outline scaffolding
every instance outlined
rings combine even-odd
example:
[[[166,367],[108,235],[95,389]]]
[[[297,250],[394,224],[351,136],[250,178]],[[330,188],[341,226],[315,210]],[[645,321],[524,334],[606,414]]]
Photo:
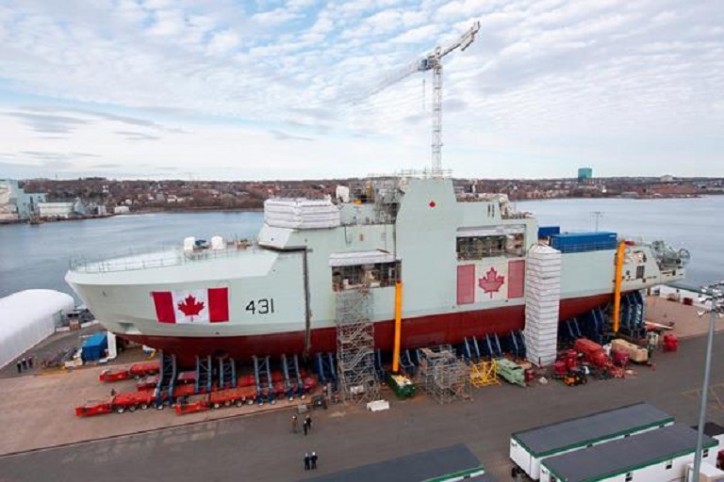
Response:
[[[336,292],[337,358],[337,367],[340,384],[341,394],[345,402],[352,402],[357,403],[378,400],[380,388],[375,365],[374,340],[374,330],[373,323],[370,318],[371,308],[371,295],[366,287],[355,289]]]
[[[472,385],[477,388],[493,385],[500,385],[497,374],[497,361],[494,359],[489,361],[483,361],[476,363],[472,363],[470,367],[471,369],[470,377]]]
[[[419,364],[419,377],[420,383],[425,391],[441,404],[449,403],[455,401],[472,399],[470,367],[462,360],[457,357],[450,346],[442,346],[437,349],[423,348],[419,350],[420,357]]]

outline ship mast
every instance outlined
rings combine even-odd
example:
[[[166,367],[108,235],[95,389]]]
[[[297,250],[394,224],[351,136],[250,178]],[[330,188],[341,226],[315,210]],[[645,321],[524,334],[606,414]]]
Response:
[[[463,51],[472,44],[480,28],[480,24],[477,20],[470,28],[455,41],[443,47],[439,46],[422,58],[412,63],[390,76],[369,93],[369,97],[396,83],[401,81],[417,72],[423,72],[432,71],[433,79],[432,122],[432,134],[431,147],[432,151],[431,166],[432,175],[436,177],[442,177],[442,161],[441,156],[442,152],[442,58],[458,49]]]

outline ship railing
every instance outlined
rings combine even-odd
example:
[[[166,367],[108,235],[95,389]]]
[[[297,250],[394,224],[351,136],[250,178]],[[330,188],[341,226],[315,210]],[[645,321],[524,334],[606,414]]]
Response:
[[[203,261],[237,256],[249,249],[256,249],[245,244],[229,246],[223,249],[196,249],[192,251],[185,251],[181,248],[176,246],[167,248],[153,248],[143,251],[134,250],[121,254],[92,259],[81,257],[70,259],[70,270],[85,273],[97,273],[129,271],[168,267]]]

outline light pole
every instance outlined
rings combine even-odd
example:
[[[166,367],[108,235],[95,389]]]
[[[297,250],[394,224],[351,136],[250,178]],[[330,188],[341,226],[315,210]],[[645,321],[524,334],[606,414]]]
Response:
[[[708,335],[705,362],[705,366],[698,426],[696,449],[694,463],[694,472],[695,482],[699,481],[701,462],[704,428],[706,421],[706,413],[709,384],[711,358],[716,317],[724,313],[724,281],[717,283],[702,287],[700,301],[710,303]]]
[[[595,211],[591,214],[595,217],[595,232],[598,232],[599,228],[599,221],[602,216],[603,216],[603,212],[601,211]]]

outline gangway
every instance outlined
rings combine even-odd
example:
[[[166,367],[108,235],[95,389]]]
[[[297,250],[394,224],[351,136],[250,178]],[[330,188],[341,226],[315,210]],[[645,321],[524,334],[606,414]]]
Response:
[[[159,377],[157,385],[154,391],[154,403],[159,408],[163,408],[164,403],[172,404],[174,401],[173,396],[175,383],[177,375],[177,368],[175,355],[164,353],[166,352],[161,351],[161,360]]]
[[[274,390],[271,373],[271,365],[269,356],[261,357],[253,356],[254,372],[254,376],[257,392],[257,403],[262,404],[267,401],[270,403],[274,403]]]

